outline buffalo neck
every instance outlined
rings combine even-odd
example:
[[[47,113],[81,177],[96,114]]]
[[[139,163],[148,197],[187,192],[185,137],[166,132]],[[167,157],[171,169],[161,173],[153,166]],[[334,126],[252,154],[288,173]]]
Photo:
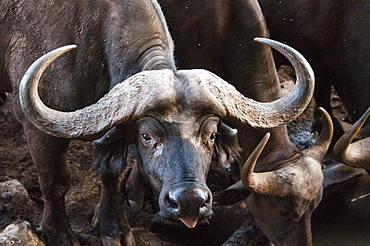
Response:
[[[168,31],[166,22],[158,4],[156,1],[148,1],[140,0],[132,2],[129,6],[117,1],[111,2],[109,8],[110,16],[105,23],[107,32],[106,30],[104,41],[104,48],[106,56],[106,61],[111,81],[110,88],[136,73],[144,70],[163,69],[167,68],[175,71],[175,65],[173,55],[173,43],[170,35]]]

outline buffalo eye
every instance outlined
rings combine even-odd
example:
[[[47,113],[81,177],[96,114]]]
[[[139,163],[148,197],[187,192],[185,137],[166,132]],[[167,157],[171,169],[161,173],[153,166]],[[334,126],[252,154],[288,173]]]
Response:
[[[279,212],[280,212],[280,215],[284,216],[288,216],[290,213],[289,209],[285,208],[281,208]]]
[[[215,132],[213,132],[210,136],[210,140],[213,141],[217,138],[216,137],[217,133]]]
[[[152,139],[150,135],[146,133],[141,133],[142,137],[145,142],[150,142]]]

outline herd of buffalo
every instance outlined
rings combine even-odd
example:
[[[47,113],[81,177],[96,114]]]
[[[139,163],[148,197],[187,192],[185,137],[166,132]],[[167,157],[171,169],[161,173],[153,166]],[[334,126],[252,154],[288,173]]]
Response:
[[[99,220],[102,245],[136,245],[122,205],[129,198],[131,206],[139,206],[141,197],[138,186],[150,190],[157,207],[157,212],[163,224],[193,228],[214,216],[213,204],[226,205],[244,201],[261,231],[275,245],[312,245],[311,215],[322,199],[324,177],[321,165],[328,151],[341,163],[370,170],[370,122],[366,120],[370,113],[370,45],[370,5],[369,1],[271,0],[94,0],[39,1],[35,0],[0,0],[0,103],[5,102],[7,93],[14,93],[17,97],[12,103],[16,117],[23,127],[29,150],[37,170],[44,202],[43,217],[38,231],[45,236],[47,245],[81,245],[68,222],[65,206],[65,196],[71,181],[66,159],[70,139],[94,141],[96,156],[93,166],[99,172],[102,185],[98,222]],[[301,151],[289,139],[286,124],[294,120],[306,109],[313,97],[317,105],[313,129],[321,132],[316,141],[309,149]],[[236,175],[240,180],[225,190],[215,192],[207,184],[207,175],[215,166]],[[294,67],[297,82],[289,94],[282,96],[276,68],[287,62]],[[330,105],[332,86],[338,92],[348,113],[346,120],[333,117]],[[135,156],[136,166],[128,177],[122,177],[129,157]],[[125,180],[139,184],[121,194]]]

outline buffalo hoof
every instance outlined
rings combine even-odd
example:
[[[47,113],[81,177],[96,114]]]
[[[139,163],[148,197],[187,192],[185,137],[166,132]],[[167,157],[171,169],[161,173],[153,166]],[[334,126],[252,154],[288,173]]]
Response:
[[[133,235],[131,231],[125,236],[124,241],[126,245],[127,246],[136,246],[136,243]]]
[[[120,238],[110,237],[106,236],[102,236],[101,238],[103,246],[136,246],[135,240],[131,231],[122,239],[123,240],[123,244],[121,244],[121,240]]]
[[[103,246],[121,246],[120,238],[111,237],[105,236],[101,236],[101,238]]]
[[[122,245],[121,242],[121,238],[117,237],[112,237],[101,235],[101,238],[103,246],[134,246],[136,245],[134,237],[130,229],[126,228],[126,226],[122,225],[121,226],[121,233],[125,231],[127,232],[126,236],[122,236]],[[96,206],[93,218],[91,223],[93,228],[93,230],[99,230],[100,224],[100,218],[99,220],[100,214],[100,203]]]
[[[75,235],[71,231],[67,230],[67,232],[52,230],[48,231],[40,227],[36,229],[36,232],[43,237],[47,239],[45,240],[47,245],[60,246],[80,246],[80,244]]]

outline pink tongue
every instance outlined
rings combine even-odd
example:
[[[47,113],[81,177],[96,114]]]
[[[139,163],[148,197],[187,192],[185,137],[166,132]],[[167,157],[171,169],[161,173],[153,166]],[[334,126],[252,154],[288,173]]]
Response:
[[[198,221],[198,218],[196,217],[185,217],[178,219],[183,222],[187,227],[192,229],[193,228],[195,227]]]

